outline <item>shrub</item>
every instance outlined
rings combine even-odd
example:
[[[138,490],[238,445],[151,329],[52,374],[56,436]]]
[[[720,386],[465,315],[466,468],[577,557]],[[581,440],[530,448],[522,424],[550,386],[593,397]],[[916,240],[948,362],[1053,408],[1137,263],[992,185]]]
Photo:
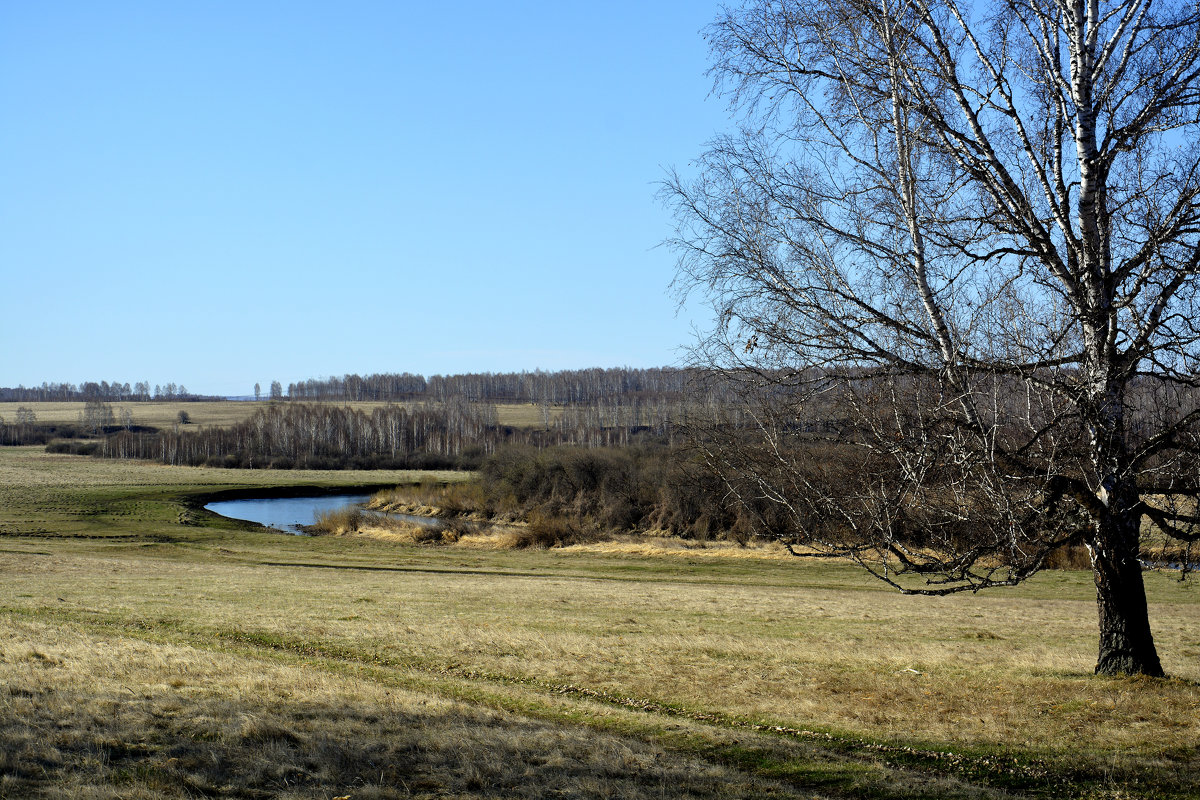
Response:
[[[1076,544],[1077,545],[1065,545],[1051,552],[1047,557],[1045,563],[1045,568],[1062,570],[1089,571],[1093,569],[1089,552],[1085,546]]]
[[[81,442],[55,441],[47,445],[45,449],[46,453],[67,454],[90,456],[94,455],[98,452],[100,445],[96,442]]]
[[[530,516],[528,525],[511,533],[506,544],[516,549],[531,548],[545,549],[597,541],[604,538],[603,534],[595,525],[559,516],[549,516],[539,513],[535,513]]]
[[[423,526],[417,526],[412,530],[411,535],[413,542],[419,544],[440,544],[446,541],[442,528],[438,526]]]
[[[478,530],[477,526],[465,520],[459,518],[457,519],[445,519],[441,520],[438,529],[440,533],[442,541],[449,543],[453,543],[458,541],[463,537]]]

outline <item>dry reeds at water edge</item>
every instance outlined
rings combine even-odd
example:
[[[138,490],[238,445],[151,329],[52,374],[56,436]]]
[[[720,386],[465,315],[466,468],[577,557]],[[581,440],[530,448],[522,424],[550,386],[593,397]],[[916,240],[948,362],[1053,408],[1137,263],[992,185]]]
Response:
[[[443,517],[425,524],[382,513],[375,513],[353,507],[320,512],[314,523],[304,529],[313,535],[342,536],[357,534],[415,544],[453,544],[472,536],[479,545],[485,538],[491,546],[503,549],[543,549],[598,542],[611,538],[596,526],[562,517],[533,513],[526,524],[510,524],[498,527],[457,517]]]
[[[304,529],[310,534],[324,536],[343,536],[362,534],[375,538],[413,544],[450,544],[458,542],[465,535],[486,530],[488,526],[482,526],[457,518],[438,519],[425,524],[382,513],[367,511],[357,507],[351,507],[320,512],[313,524]]]
[[[319,535],[344,535],[358,531],[364,522],[365,515],[362,509],[355,506],[319,512],[312,526],[307,529],[311,533]]]

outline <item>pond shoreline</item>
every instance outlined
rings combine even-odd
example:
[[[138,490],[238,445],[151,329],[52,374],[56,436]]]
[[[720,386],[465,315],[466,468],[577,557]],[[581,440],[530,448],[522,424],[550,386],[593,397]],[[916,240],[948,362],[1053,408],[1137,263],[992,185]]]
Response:
[[[373,487],[302,487],[292,486],[259,491],[241,489],[227,490],[194,497],[193,501],[201,513],[244,524],[251,528],[280,532],[292,535],[311,535],[313,524],[319,515],[351,506],[363,508],[374,494]]]
[[[239,500],[274,499],[291,498],[338,496],[371,494],[388,489],[396,489],[396,482],[385,483],[347,484],[331,486],[326,484],[275,486],[249,486],[193,493],[189,493],[185,499],[186,504],[198,510],[211,503]]]
[[[293,535],[320,535],[315,521],[320,514],[355,507],[367,518],[394,519],[427,528],[433,528],[445,523],[445,518],[435,514],[422,514],[409,511],[390,511],[370,507],[371,498],[379,490],[369,485],[365,487],[307,487],[301,486],[279,487],[264,491],[245,489],[224,490],[200,497],[196,501],[199,512],[256,528]]]

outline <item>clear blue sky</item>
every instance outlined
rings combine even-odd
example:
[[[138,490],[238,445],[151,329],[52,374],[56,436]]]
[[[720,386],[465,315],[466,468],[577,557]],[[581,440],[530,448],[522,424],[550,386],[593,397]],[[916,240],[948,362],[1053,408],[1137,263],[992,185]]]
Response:
[[[0,2],[0,275],[4,300],[0,323],[0,385],[109,380],[183,383],[194,393],[246,394],[254,385],[355,372],[441,373],[671,364],[702,314],[678,313],[668,290],[675,257],[657,244],[671,233],[671,220],[654,195],[665,166],[686,167],[716,132],[731,126],[723,101],[709,97],[708,51],[699,31],[719,12],[717,2],[453,2],[137,2]]]

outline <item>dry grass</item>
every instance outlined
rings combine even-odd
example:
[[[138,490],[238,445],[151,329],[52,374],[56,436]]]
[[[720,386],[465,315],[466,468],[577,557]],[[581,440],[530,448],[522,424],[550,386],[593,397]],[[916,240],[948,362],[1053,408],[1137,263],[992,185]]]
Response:
[[[546,550],[503,550],[462,535],[460,547],[415,547],[397,530],[390,542],[362,536],[304,538],[179,523],[176,495],[225,480],[283,481],[296,475],[116,464],[48,455],[27,449],[0,451],[0,519],[11,534],[0,539],[0,676],[4,742],[0,796],[21,797],[64,785],[68,796],[150,797],[174,781],[189,793],[371,797],[402,793],[475,797],[552,792],[560,778],[568,796],[681,796],[680,770],[707,777],[691,793],[745,797],[777,790],[763,776],[786,779],[789,790],[883,797],[891,781],[898,796],[963,796],[975,780],[945,754],[1023,765],[1014,790],[1104,798],[1200,795],[1200,599],[1194,582],[1148,572],[1151,619],[1169,681],[1094,678],[1096,622],[1090,575],[1048,572],[1018,590],[938,599],[899,597],[843,564],[782,558],[768,550],[685,547],[628,539]],[[797,739],[751,734],[747,724],[778,725],[810,732]],[[644,770],[623,748],[675,765],[664,773]],[[542,764],[536,754],[560,740],[562,755]],[[38,525],[77,533],[76,539],[37,534]],[[609,731],[613,745],[585,745],[596,730]],[[918,758],[904,748],[935,751]]]
[[[364,520],[364,512],[359,507],[347,507],[349,508],[334,509],[318,513],[314,522],[307,530],[315,535],[347,535],[358,531]]]
[[[132,412],[134,424],[165,428],[173,426],[177,422],[179,411],[187,411],[192,425],[228,426],[245,420],[266,403],[223,401],[204,402],[158,401],[110,403],[115,413],[118,408],[127,408]],[[37,423],[76,423],[85,409],[85,402],[74,402],[10,402],[0,403],[0,416],[10,422],[15,420],[17,409],[23,406],[35,412]]]
[[[311,530],[315,535],[352,536],[378,541],[410,545],[437,545],[458,543],[464,523],[451,521],[429,524],[371,514],[357,509],[342,509],[337,511],[321,514]]]
[[[652,534],[642,535],[615,535],[605,541],[572,545],[565,549],[572,552],[645,557],[675,557],[727,559],[764,559],[795,564],[797,559],[781,544],[773,541],[752,540],[742,544],[727,540],[686,540],[678,537]]]
[[[500,404],[496,406],[498,422],[502,425],[508,425],[516,427],[541,429],[546,427],[546,416],[547,412],[551,424],[562,416],[562,406],[550,406],[545,413],[540,405],[525,403],[514,403],[512,404]]]
[[[220,796],[309,798],[478,797],[626,797],[630,798],[794,796],[780,785],[632,739],[481,708],[388,684],[308,667],[176,645],[83,633],[66,627],[0,619],[0,722],[0,798],[18,798],[44,792],[71,798],[138,798]]]
[[[179,411],[187,411],[192,425],[229,426],[248,419],[259,409],[267,405],[269,401],[259,401],[224,401],[200,402],[162,401],[111,403],[115,410],[124,407],[131,410],[135,424],[164,428],[172,427],[177,422]],[[17,408],[26,407],[34,411],[37,421],[44,424],[78,422],[86,403],[80,402],[0,402],[0,417],[9,422],[15,421]],[[544,427],[540,406],[527,404],[503,404],[495,406],[499,424],[517,427]],[[389,405],[381,402],[359,402],[355,403],[340,403],[369,413],[375,408]],[[561,408],[553,406],[550,410],[551,420],[561,417]],[[420,405],[420,403],[402,403],[399,405]]]
[[[62,454],[47,454],[41,446],[0,448],[0,485],[23,493],[45,487],[55,487],[71,489],[145,487],[211,487],[215,489],[231,487],[274,486],[447,483],[467,480],[471,473],[448,470],[293,470],[281,471],[229,469],[206,467],[168,466],[154,462],[95,459]]]
[[[316,642],[335,649],[374,654],[435,671],[452,664],[486,674],[571,685],[800,727],[816,725],[874,738],[941,742],[950,747],[1015,746],[1048,752],[1137,754],[1192,747],[1200,734],[1200,641],[1196,637],[1197,608],[1189,591],[1150,576],[1156,594],[1183,594],[1176,603],[1157,602],[1153,619],[1168,671],[1186,680],[1140,684],[1091,677],[1094,603],[1068,583],[1064,599],[997,594],[985,597],[907,598],[878,591],[844,568],[825,566],[791,577],[800,567],[742,561],[749,578],[705,574],[722,565],[685,559],[639,576],[633,564],[590,564],[596,556],[548,550],[512,562],[497,552],[488,563],[452,557],[444,566],[379,572],[255,563],[260,557],[239,548],[206,562],[176,562],[157,558],[37,557],[0,553],[0,605],[33,613],[159,629],[166,635],[217,641],[237,630],[283,642]],[[565,566],[584,569],[583,577],[561,572]],[[389,560],[377,557],[370,563],[386,569]]]
[[[756,540],[740,543],[729,540],[708,540],[684,539],[661,531],[633,534],[592,531],[588,541],[570,541],[570,537],[530,533],[531,522],[494,522],[473,517],[437,517],[445,511],[441,506],[427,504],[414,498],[419,489],[407,489],[400,491],[382,490],[367,503],[368,508],[390,514],[438,518],[437,525],[422,524],[395,517],[354,515],[349,509],[329,515],[329,522],[321,532],[409,544],[451,544],[466,550],[505,550],[531,548],[555,549],[564,554],[675,559],[680,557],[721,560],[746,559],[796,563],[796,557],[783,545],[774,541]],[[437,530],[454,530],[452,537],[425,535],[432,529]]]
[[[353,534],[373,539],[411,544],[452,544],[465,549],[488,549],[557,548],[569,553],[648,558],[675,558],[681,556],[718,559],[759,559],[794,562],[797,558],[778,542],[757,540],[740,543],[728,540],[690,540],[660,532],[629,534],[589,531],[586,536],[573,536],[571,531],[562,532],[539,530],[539,522],[491,522],[474,518],[441,518],[437,531],[453,531],[453,536],[429,536],[430,526],[395,518],[356,515],[350,510],[329,514],[328,520],[315,526],[323,533],[342,535]],[[439,488],[413,487],[400,490],[386,490],[376,493],[366,505],[370,509],[387,513],[435,518],[445,510],[439,505],[445,493]],[[552,521],[542,520],[540,526],[544,530]]]
[[[439,480],[434,472],[417,484],[402,485],[375,493],[367,503],[368,508],[379,512],[424,516],[459,516],[481,522],[486,520],[475,510],[483,505],[480,486],[474,482],[461,481],[451,482]]]

